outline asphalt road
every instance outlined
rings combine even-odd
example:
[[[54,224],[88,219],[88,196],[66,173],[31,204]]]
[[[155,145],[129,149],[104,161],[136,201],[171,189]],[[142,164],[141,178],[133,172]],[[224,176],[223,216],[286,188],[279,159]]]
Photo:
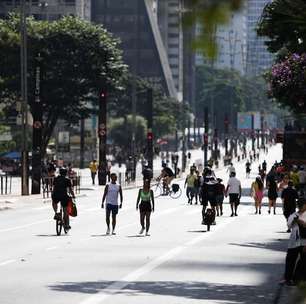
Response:
[[[52,210],[50,205],[34,202],[22,207],[0,212],[0,304],[49,303],[77,304],[120,303],[136,304],[151,303],[166,304],[191,303],[248,303],[257,304],[277,302],[279,287],[278,283],[283,273],[287,234],[280,206],[277,210],[277,215],[269,215],[265,206],[262,215],[255,215],[252,200],[247,196],[252,179],[244,180],[244,163],[238,163],[236,168],[245,190],[239,210],[239,216],[231,219],[229,207],[226,200],[224,216],[217,219],[217,225],[212,227],[211,232],[206,232],[206,227],[201,225],[201,206],[197,205],[187,206],[185,194],[179,199],[161,198],[156,201],[156,210],[152,217],[151,235],[147,237],[137,235],[140,229],[139,216],[135,208],[137,190],[125,190],[123,207],[118,216],[117,236],[105,236],[106,227],[104,217],[104,210],[100,209],[102,188],[86,192],[87,196],[78,199],[79,216],[71,221],[72,229],[68,235],[56,236]],[[279,147],[274,147],[266,158],[269,163],[281,158]],[[226,179],[224,169],[217,174]],[[258,166],[254,165],[254,173]]]

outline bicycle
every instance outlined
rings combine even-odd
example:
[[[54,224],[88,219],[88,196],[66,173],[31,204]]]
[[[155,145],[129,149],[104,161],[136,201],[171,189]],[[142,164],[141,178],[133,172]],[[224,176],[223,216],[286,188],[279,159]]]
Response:
[[[177,199],[178,198],[182,195],[182,191],[179,185],[179,184],[171,184],[168,190],[163,183],[159,180],[157,184],[152,187],[153,193],[154,193],[154,197],[157,198],[161,196],[169,196],[173,199]]]
[[[66,235],[67,234],[69,230],[67,227],[68,226],[66,222],[65,223],[64,214],[64,208],[61,206],[60,212],[58,214],[59,216],[57,220],[56,218],[56,232],[58,236],[61,235],[62,227],[63,229]]]

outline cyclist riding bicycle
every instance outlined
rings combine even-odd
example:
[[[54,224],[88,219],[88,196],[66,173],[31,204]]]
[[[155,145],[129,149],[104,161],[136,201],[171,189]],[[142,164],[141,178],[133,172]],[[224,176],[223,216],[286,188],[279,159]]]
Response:
[[[59,174],[54,180],[52,196],[52,203],[53,209],[55,213],[54,218],[55,220],[60,219],[60,213],[57,212],[58,207],[58,203],[61,202],[61,206],[63,207],[64,212],[64,216],[65,228],[67,229],[71,229],[70,225],[69,224],[69,216],[67,210],[68,200],[69,202],[70,197],[68,193],[73,197],[71,198],[75,198],[75,196],[72,187],[71,181],[70,179],[66,177],[67,173],[67,170],[63,168],[59,169]]]
[[[174,172],[170,168],[165,165],[163,165],[163,170],[162,168],[161,174],[158,178],[157,180],[158,180],[162,179],[163,183],[163,187],[166,193],[168,193],[170,190],[169,186],[172,181],[175,177]]]

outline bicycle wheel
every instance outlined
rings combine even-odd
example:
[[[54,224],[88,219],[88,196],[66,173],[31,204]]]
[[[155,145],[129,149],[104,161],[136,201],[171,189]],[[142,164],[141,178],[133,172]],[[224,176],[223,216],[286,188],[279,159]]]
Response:
[[[62,224],[62,220],[58,219],[56,221],[56,232],[58,236],[62,234],[61,233],[63,225]]]
[[[161,188],[160,184],[157,184],[153,186],[152,189],[154,194],[154,198],[157,198],[161,196],[163,191],[162,190],[162,186]]]
[[[182,191],[180,187],[178,190],[179,191],[173,192],[175,191],[171,190],[169,196],[170,194],[170,197],[174,199],[178,199],[182,194]]]

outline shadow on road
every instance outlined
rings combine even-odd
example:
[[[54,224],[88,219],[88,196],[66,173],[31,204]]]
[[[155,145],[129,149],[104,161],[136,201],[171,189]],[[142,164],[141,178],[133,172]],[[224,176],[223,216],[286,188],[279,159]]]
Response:
[[[271,304],[276,303],[282,290],[278,283],[282,275],[284,267],[282,262],[277,263],[273,262],[261,263],[248,263],[248,261],[242,261],[239,263],[235,263],[196,261],[186,259],[170,261],[159,267],[165,270],[171,270],[179,271],[183,269],[190,271],[196,271],[197,274],[202,273],[202,282],[196,281],[184,281],[183,277],[180,281],[142,281],[107,281],[107,280],[76,282],[65,282],[47,286],[52,290],[58,292],[67,292],[91,295],[99,293],[108,294],[114,294],[131,297],[132,296],[143,296],[144,294],[162,296],[177,297],[182,299],[205,300],[209,303],[214,302],[246,304]],[[244,270],[247,277],[248,272],[255,273],[261,278],[257,285],[241,284],[230,284],[205,282],[205,275],[215,271],[222,276],[233,276],[236,272],[240,278]],[[242,244],[230,243],[229,246],[239,246],[257,248],[261,250],[285,251],[286,241],[274,240],[269,243],[250,243]],[[118,290],[112,286],[115,282],[117,286],[122,286],[123,288]],[[235,281],[235,277],[228,277],[227,282]],[[264,251],[257,253],[265,256]]]
[[[204,233],[208,231],[206,230],[190,230],[187,232],[192,233]]]
[[[256,242],[242,243],[241,244],[237,243],[229,243],[229,245],[236,246],[252,248],[256,248],[269,250],[278,251],[284,251],[284,245],[285,243],[286,245],[287,241],[280,239],[276,239],[271,242],[267,243],[260,243]]]

